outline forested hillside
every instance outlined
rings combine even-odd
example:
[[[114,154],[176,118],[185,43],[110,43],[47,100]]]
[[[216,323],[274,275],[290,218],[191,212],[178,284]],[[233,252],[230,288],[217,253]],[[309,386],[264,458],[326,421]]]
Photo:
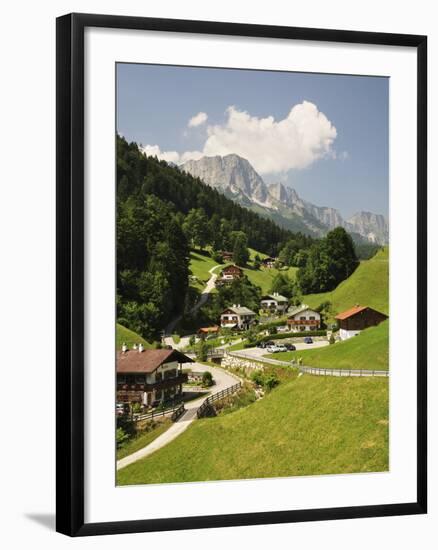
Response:
[[[135,143],[129,143],[123,138],[117,137],[117,296],[118,322],[148,339],[157,338],[168,322],[175,316],[183,312],[188,292],[190,249],[208,247],[213,250],[231,250],[237,258],[240,250],[244,266],[247,246],[266,254],[277,255],[285,243],[293,239],[299,249],[306,249],[314,242],[310,237],[282,229],[272,222],[240,206],[195,178],[166,163],[144,155]]]
[[[292,237],[300,242],[302,249],[307,247],[314,241],[311,237],[283,229],[271,221],[237,204],[219,192],[186,173],[152,157],[147,157],[140,152],[136,143],[128,143],[124,138],[118,137],[117,141],[118,149],[117,167],[118,179],[118,198],[122,203],[132,196],[142,197],[151,195],[171,204],[175,212],[185,216],[192,210],[201,209],[206,214],[210,236],[214,241],[215,249],[229,248],[227,237],[231,231],[244,231],[248,239],[248,246],[268,255],[277,255],[286,241]]]

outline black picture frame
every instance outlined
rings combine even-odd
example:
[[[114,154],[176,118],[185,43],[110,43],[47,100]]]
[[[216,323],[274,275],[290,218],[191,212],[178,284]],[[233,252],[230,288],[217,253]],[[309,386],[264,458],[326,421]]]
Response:
[[[426,411],[427,389],[427,319],[426,315],[427,285],[426,229],[427,225],[426,190],[427,140],[427,37],[423,36],[215,22],[118,16],[73,13],[57,18],[57,99],[56,104],[57,126],[56,174],[57,180],[57,402],[57,467],[56,530],[70,536],[78,536],[235,526],[416,514],[427,513],[427,420]],[[416,502],[334,508],[170,518],[98,523],[84,523],[84,238],[84,31],[86,27],[97,27],[268,38],[409,47],[417,50],[417,212],[418,226],[417,271],[418,278],[417,357],[417,496]]]

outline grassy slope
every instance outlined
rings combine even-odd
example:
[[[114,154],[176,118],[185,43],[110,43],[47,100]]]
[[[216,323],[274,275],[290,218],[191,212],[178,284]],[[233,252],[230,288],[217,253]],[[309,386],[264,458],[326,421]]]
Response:
[[[124,485],[130,484],[255,478],[339,473],[384,471],[388,470],[388,380],[372,378],[329,378],[304,375],[294,381],[282,384],[261,400],[248,407],[227,415],[195,421],[181,436],[149,457],[135,463],[118,472],[118,483]]]
[[[263,295],[270,290],[274,277],[280,271],[274,268],[269,269],[263,268],[256,270],[248,268],[245,268],[244,271],[247,276],[252,283],[257,286],[261,287]],[[282,269],[281,272],[286,274],[290,277],[294,279],[296,274],[297,268],[291,267],[288,270]]]
[[[388,296],[389,292],[388,265],[388,248],[385,248],[369,260],[363,261],[352,275],[348,279],[344,281],[333,291],[324,293],[307,295],[303,297],[304,302],[312,307],[316,307],[323,302],[327,300],[331,301],[334,311],[338,313],[347,309],[357,304],[370,306],[384,313],[389,314],[389,300]]]
[[[294,358],[302,357],[304,366],[311,366],[321,368],[380,370],[388,370],[389,366],[389,357],[388,334],[389,322],[387,320],[376,327],[369,328],[363,331],[357,336],[347,340],[326,347],[309,350],[271,354],[267,356],[280,360],[290,360]]]
[[[198,280],[196,284],[192,282],[192,286],[202,290],[210,277],[209,270],[218,264],[208,255],[203,255],[196,251],[190,252],[190,268],[193,274]],[[249,248],[250,256],[250,262],[248,267],[243,270],[253,284],[262,288],[262,293],[267,293],[270,289],[274,276],[278,273],[278,269],[261,269],[257,270],[251,269],[253,258],[257,253],[261,259],[267,257],[266,255]],[[287,273],[290,277],[295,278],[297,268],[292,267],[287,270],[281,270],[282,273]],[[216,271],[218,275],[223,267],[230,264],[221,264]]]
[[[144,432],[140,434],[136,437],[128,442],[121,448],[117,450],[117,458],[118,460],[127,456],[139,450],[148,445],[168,429],[172,424],[171,418],[167,418],[159,423],[155,429],[148,432]]]
[[[209,272],[209,270],[218,264],[209,256],[207,251],[205,255],[200,253],[196,251],[190,251],[190,269],[193,275],[198,279],[198,283],[191,285],[200,289],[204,289],[206,283],[212,275]]]
[[[128,347],[132,347],[135,342],[137,344],[142,343],[145,348],[149,348],[153,346],[136,333],[117,323],[116,328],[116,348],[120,349],[125,342]]]

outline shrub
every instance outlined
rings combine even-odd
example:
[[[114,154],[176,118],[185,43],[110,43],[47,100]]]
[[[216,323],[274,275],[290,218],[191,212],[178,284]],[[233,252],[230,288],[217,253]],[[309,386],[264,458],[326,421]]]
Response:
[[[128,434],[120,427],[118,427],[116,431],[116,436],[117,448],[120,448],[129,438]]]
[[[263,386],[264,382],[264,377],[262,371],[258,370],[255,370],[251,375],[251,380],[256,384],[260,386]]]
[[[202,376],[202,382],[203,386],[209,387],[213,385],[213,377],[210,371],[205,371]]]
[[[335,338],[333,334],[333,332],[330,336],[329,340],[329,344],[335,344]]]
[[[278,385],[280,381],[276,374],[272,373],[266,374],[259,370],[255,370],[251,375],[251,380],[256,384],[263,387],[266,390],[271,390]]]
[[[274,374],[270,374],[266,376],[264,380],[264,387],[268,390],[270,390],[277,386],[280,383],[278,377]]]

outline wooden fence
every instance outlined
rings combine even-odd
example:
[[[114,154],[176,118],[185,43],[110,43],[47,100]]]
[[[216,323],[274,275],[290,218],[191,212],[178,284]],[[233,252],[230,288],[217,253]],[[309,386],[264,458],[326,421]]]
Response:
[[[204,416],[207,410],[212,403],[229,395],[230,395],[240,389],[241,385],[240,381],[234,385],[209,396],[200,406],[197,411],[197,417],[200,418]]]
[[[136,422],[155,418],[165,416],[171,414],[171,419],[174,420],[174,416],[176,413],[176,420],[185,410],[184,403],[179,403],[181,404],[176,404],[170,407],[163,409],[154,410],[148,413],[136,415],[134,415],[133,420]]]
[[[389,377],[389,371],[356,369],[329,369],[310,367],[299,367],[300,372],[308,374],[321,376],[354,377]]]

